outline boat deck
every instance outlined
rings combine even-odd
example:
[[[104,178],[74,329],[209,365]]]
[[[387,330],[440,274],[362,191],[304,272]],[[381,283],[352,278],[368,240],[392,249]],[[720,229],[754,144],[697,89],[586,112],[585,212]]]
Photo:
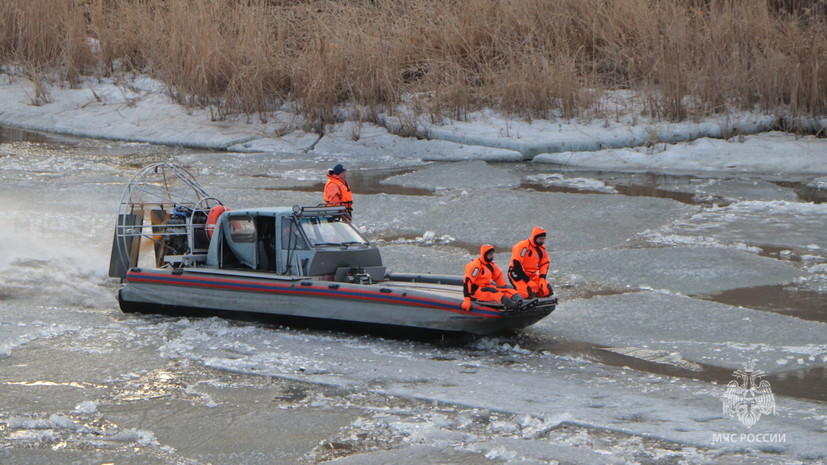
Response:
[[[462,298],[462,287],[446,284],[424,283],[414,282],[392,281],[385,281],[375,284],[383,287],[404,288],[410,289],[413,288],[420,290],[426,290],[440,295],[445,297],[458,298]]]

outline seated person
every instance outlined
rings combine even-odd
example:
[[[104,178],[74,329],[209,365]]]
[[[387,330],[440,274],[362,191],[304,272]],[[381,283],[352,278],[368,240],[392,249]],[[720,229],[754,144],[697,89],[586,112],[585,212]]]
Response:
[[[499,267],[493,262],[495,250],[493,246],[485,244],[480,247],[480,255],[466,265],[463,288],[464,294],[464,300],[461,306],[466,311],[470,310],[472,299],[483,301],[494,301],[502,303],[507,309],[519,309],[522,305],[522,299],[516,290],[507,288],[503,274]]]
[[[547,276],[550,260],[544,244],[546,239],[546,231],[536,226],[531,233],[531,237],[515,244],[512,249],[512,260],[508,272],[509,280],[523,298],[547,297],[553,294],[553,290],[547,280]]]

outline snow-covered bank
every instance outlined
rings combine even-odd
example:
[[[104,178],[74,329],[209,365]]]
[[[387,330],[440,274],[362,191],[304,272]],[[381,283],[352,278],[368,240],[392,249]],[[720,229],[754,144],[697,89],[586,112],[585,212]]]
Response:
[[[620,149],[542,154],[534,158],[534,162],[555,164],[570,168],[627,171],[680,173],[684,172],[701,173],[705,172],[728,173],[793,174],[819,174],[827,171],[827,140],[811,136],[799,137],[777,131],[751,136],[743,136],[722,140],[705,137],[682,144],[659,144],[651,148]]]
[[[447,140],[459,143],[504,148],[519,151],[528,159],[544,153],[597,151],[606,149],[644,146],[656,143],[676,143],[690,141],[704,137],[725,138],[726,134],[754,134],[771,130],[777,124],[774,117],[745,114],[733,121],[707,121],[699,123],[689,122],[678,123],[658,122],[642,123],[631,119],[627,121],[598,120],[587,123],[540,121],[504,121],[500,118],[481,118],[474,122],[449,124],[444,127],[433,127],[428,129],[428,136],[433,139]]]
[[[34,85],[25,78],[15,76],[0,81],[0,125],[78,136],[246,152],[304,153],[341,158],[356,166],[387,158],[412,158],[424,161],[481,159],[491,161],[510,161],[531,160],[571,167],[620,171],[762,173],[827,174],[827,140],[780,133],[763,134],[775,126],[776,118],[755,114],[742,114],[697,122],[671,123],[652,121],[633,114],[591,121],[516,120],[487,112],[470,114],[467,121],[451,121],[419,128],[430,140],[401,137],[390,133],[386,128],[367,123],[343,123],[327,128],[323,137],[304,131],[305,120],[292,112],[284,111],[268,114],[264,122],[260,116],[231,118],[221,121],[211,121],[211,110],[187,108],[171,102],[162,83],[143,77],[118,82],[88,81],[76,89],[49,87],[50,104],[33,105]],[[734,139],[723,140],[729,134],[741,134]]]
[[[261,129],[251,125],[210,123],[208,110],[193,111],[172,102],[161,83],[150,79],[137,79],[123,84],[87,82],[79,88],[53,87],[49,89],[50,103],[39,105],[33,105],[34,85],[22,77],[14,77],[0,82],[0,123],[24,129],[46,131],[75,136],[218,149],[223,149],[256,138]]]

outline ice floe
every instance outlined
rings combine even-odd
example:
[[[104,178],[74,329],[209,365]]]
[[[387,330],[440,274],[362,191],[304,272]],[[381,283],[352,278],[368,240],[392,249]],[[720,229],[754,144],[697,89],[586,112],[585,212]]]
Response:
[[[797,369],[823,365],[819,357],[827,354],[827,324],[802,320],[792,317],[700,300],[682,296],[643,291],[614,296],[602,296],[585,300],[581,299],[568,302],[564,312],[556,313],[553,319],[541,321],[534,327],[543,332],[553,331],[556,336],[613,347],[632,346],[658,351],[676,352],[691,362],[736,369],[746,360],[755,360],[757,366],[769,373],[781,371],[775,362],[803,352],[813,357],[804,359]]]
[[[667,248],[652,248],[559,252],[551,258],[556,266],[595,282],[611,283],[621,288],[634,289],[648,288],[689,295],[713,293],[729,289],[790,282],[803,275],[798,269],[784,262],[728,248],[675,246]]]

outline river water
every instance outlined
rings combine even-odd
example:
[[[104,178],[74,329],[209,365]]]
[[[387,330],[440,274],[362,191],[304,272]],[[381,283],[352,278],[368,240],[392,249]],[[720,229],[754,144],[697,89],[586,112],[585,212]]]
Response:
[[[550,317],[523,331],[486,337],[361,331],[336,327],[122,314],[115,299],[119,283],[106,275],[120,192],[138,167],[166,159],[185,165],[214,196],[233,208],[319,203],[322,173],[333,161],[302,155],[237,154],[63,137],[3,129],[0,134],[0,194],[4,215],[0,253],[0,463],[310,464],[331,461],[347,464],[722,463],[824,463],[827,341],[827,206],[804,189],[802,178],[727,178],[557,171],[548,166],[468,162],[427,165],[416,161],[355,160],[348,174],[356,197],[355,224],[380,246],[387,266],[394,271],[459,274],[482,242],[496,245],[500,267],[508,262],[507,250],[537,225],[548,229],[553,283],[562,303]],[[721,412],[721,397],[734,372],[751,359],[773,388],[776,410],[749,429]],[[721,443],[721,433],[751,433],[737,443]]]

